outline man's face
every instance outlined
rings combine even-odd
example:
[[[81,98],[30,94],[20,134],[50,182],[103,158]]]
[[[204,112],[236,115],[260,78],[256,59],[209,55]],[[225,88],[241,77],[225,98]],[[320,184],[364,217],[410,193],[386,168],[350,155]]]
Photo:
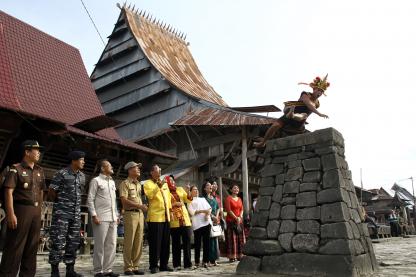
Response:
[[[112,175],[113,173],[113,169],[111,163],[108,161],[104,161],[102,165],[102,173],[106,175]]]
[[[32,149],[26,150],[25,151],[25,156],[28,161],[33,162],[35,163],[39,161],[40,157],[40,153],[39,149],[35,148]]]
[[[161,170],[159,166],[155,165],[156,166],[153,166],[151,173],[151,175],[153,179],[157,179],[160,178],[161,174]]]
[[[140,177],[141,171],[140,173],[140,168],[138,166],[134,166],[134,167],[129,168],[128,173],[129,177],[133,178],[137,178]]]
[[[313,93],[317,99],[318,97],[319,99],[320,95],[321,97],[324,91],[323,90],[318,88],[314,88],[313,91]]]
[[[77,169],[78,170],[82,170],[84,168],[85,162],[84,158],[81,158],[77,160],[73,160],[72,163],[73,167]]]

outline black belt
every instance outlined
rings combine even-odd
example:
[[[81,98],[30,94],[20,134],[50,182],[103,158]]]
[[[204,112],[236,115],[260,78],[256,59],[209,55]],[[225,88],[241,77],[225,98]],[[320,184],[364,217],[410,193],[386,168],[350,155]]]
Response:
[[[124,211],[131,212],[140,212],[140,209],[134,209],[130,210],[126,210]]]
[[[29,206],[35,206],[35,207],[39,206],[39,202],[35,202],[28,200],[15,200],[14,203],[15,204]]]

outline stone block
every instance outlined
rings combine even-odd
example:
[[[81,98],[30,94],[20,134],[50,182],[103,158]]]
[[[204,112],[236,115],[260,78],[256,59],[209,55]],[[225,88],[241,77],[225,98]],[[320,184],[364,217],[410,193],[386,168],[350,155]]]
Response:
[[[298,154],[291,154],[287,156],[287,162],[289,162],[293,161],[298,160]],[[301,148],[298,149],[301,150]]]
[[[264,165],[262,172],[261,171],[261,176],[262,178],[266,177],[275,176],[283,172],[284,168],[283,164],[270,164],[265,166]]]
[[[281,218],[284,219],[295,219],[296,217],[296,206],[294,205],[286,205],[281,208]]]
[[[292,233],[296,232],[296,222],[293,220],[282,220],[280,226],[279,234],[288,233]]]
[[[270,220],[267,226],[267,235],[269,239],[277,239],[278,237],[280,226],[280,221],[274,220]]]
[[[335,146],[331,145],[330,146],[326,146],[314,149],[315,153],[319,155],[323,155],[333,153],[337,154],[341,154],[340,151],[340,147]]]
[[[280,174],[275,177],[275,184],[278,185],[283,185],[285,181],[284,178],[285,180],[285,174],[283,173],[284,174]]]
[[[305,171],[319,171],[321,167],[321,162],[320,158],[312,158],[310,159],[306,159],[302,161],[302,164]]]
[[[287,205],[296,204],[296,198],[294,197],[289,197],[291,196],[282,198],[281,204],[283,205]]]
[[[312,234],[298,234],[293,237],[292,242],[293,249],[297,252],[307,252],[312,253],[317,252],[317,251],[319,247],[319,239],[318,235]]]
[[[316,206],[317,202],[317,199],[316,192],[312,191],[313,192],[302,192],[297,194],[296,197],[296,206],[299,207],[311,207]]]
[[[267,239],[267,233],[266,228],[256,227],[252,227],[250,230],[249,234],[249,238],[258,239]]]
[[[279,219],[280,217],[281,205],[279,203],[273,202],[271,206],[269,216],[269,220]]]
[[[260,182],[260,187],[274,187],[275,185],[275,178],[273,177],[263,177]]]
[[[352,230],[353,236],[355,239],[359,239],[361,236],[361,232],[360,234],[359,228],[356,223],[352,220],[350,220],[349,222],[349,226],[350,225]]]
[[[269,196],[273,195],[274,191],[275,191],[275,187],[260,187],[259,190],[259,195],[262,196]]]
[[[304,173],[302,181],[305,183],[317,183],[321,181],[321,172],[319,171],[309,171],[309,172]]]
[[[275,190],[272,197],[272,201],[275,202],[281,202],[283,194],[283,185],[277,185],[275,188]]]
[[[323,187],[324,189],[331,188],[338,188],[345,187],[345,183],[341,173],[338,169],[332,169],[334,170],[330,170],[324,173],[323,178]]]
[[[317,201],[319,204],[328,203],[341,202],[341,201],[346,203],[346,204],[350,203],[349,198],[348,192],[345,190],[341,188],[328,188],[330,189],[325,189],[317,193]]]
[[[321,215],[320,214],[320,208],[318,205],[317,207],[305,208],[301,209],[297,209],[296,214],[297,221],[298,220],[312,220],[312,219],[316,220],[320,219]]]
[[[299,191],[300,182],[296,181],[288,181],[290,182],[286,182],[283,187],[283,194],[298,193]]]
[[[283,233],[278,236],[278,239],[282,247],[286,252],[290,252],[293,250],[292,247],[292,238],[294,237],[294,233]]]
[[[287,164],[287,168],[293,168],[302,166],[301,160],[292,160],[294,161],[289,161],[285,164]]]
[[[283,250],[278,241],[274,240],[262,240],[252,239],[247,241],[243,248],[243,254],[251,256],[260,256],[271,255],[275,255],[283,253]]]
[[[269,210],[272,202],[272,197],[270,196],[260,196],[256,205],[256,209],[261,210]]]
[[[349,209],[350,211],[350,218],[357,224],[361,223],[362,221],[362,220],[358,211],[356,210],[358,209]]]
[[[254,274],[258,274],[260,272],[262,259],[257,257],[251,256],[243,256],[241,260],[237,266],[237,267],[236,271],[238,275]]]
[[[300,152],[302,153],[298,153],[298,159],[301,160],[308,159],[316,156],[316,154],[312,152]]]
[[[338,202],[338,203],[329,204],[325,204],[321,206],[321,223],[326,223],[339,222],[348,221],[350,218],[350,214],[349,209],[346,204],[342,202]]]
[[[253,226],[258,227],[266,227],[268,222],[269,212],[270,211],[257,211],[259,212],[255,212],[253,216]]]
[[[353,239],[354,237],[353,231],[349,223],[345,222],[337,222],[339,223],[335,223],[325,224],[321,225],[321,238],[338,238]]]
[[[285,177],[285,181],[293,181],[302,179],[303,173],[303,168],[301,167],[294,167],[296,168],[291,168],[287,170]]]
[[[302,151],[301,147],[295,147],[297,148],[292,148],[280,150],[274,151],[269,154],[274,157],[278,157],[285,158],[286,160],[283,161],[285,161],[287,160],[288,155],[294,154],[298,153]]]
[[[359,204],[358,198],[355,192],[355,191],[353,192],[349,192],[351,203],[351,208],[358,208],[362,205]]]
[[[320,232],[320,225],[318,221],[314,220],[302,220],[297,222],[297,233],[302,233],[319,234]]]
[[[373,263],[368,255],[361,255],[354,257],[347,255],[326,255],[306,253],[285,253],[279,256],[267,256],[262,258],[262,273],[269,274],[273,274],[273,276],[294,276],[330,276],[345,277],[366,276],[374,273]]]
[[[343,159],[338,155],[334,153],[330,153],[332,154],[323,155],[321,158],[322,166],[324,171],[327,171],[333,169],[337,169],[342,168],[343,163]]]
[[[355,255],[355,251],[354,244],[352,240],[344,239],[336,239],[332,240],[328,240],[326,244],[325,244],[319,248],[319,253],[329,255]]]
[[[299,189],[300,192],[313,191],[317,191],[318,187],[318,184],[316,183],[301,183]]]

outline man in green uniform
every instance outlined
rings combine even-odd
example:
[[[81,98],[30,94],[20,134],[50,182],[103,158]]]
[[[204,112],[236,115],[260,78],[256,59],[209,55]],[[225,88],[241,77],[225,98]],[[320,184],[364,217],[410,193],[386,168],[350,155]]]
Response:
[[[23,277],[35,276],[36,270],[36,256],[39,243],[41,223],[41,209],[43,198],[43,191],[46,190],[44,175],[42,168],[36,164],[39,160],[40,156],[40,147],[37,141],[31,140],[26,140],[22,146],[24,153],[23,159],[21,163],[15,164],[11,167],[4,183],[5,195],[5,205],[7,216],[7,235],[0,267],[0,276],[9,277],[16,277],[20,269],[19,276]]]

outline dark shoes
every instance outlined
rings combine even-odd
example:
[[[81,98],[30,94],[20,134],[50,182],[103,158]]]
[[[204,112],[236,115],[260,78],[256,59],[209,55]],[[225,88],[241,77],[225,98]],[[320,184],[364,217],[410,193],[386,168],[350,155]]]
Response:
[[[59,269],[59,265],[51,265],[51,277],[60,277]]]
[[[96,277],[104,277],[104,274],[102,273],[97,273],[93,276]]]
[[[133,271],[126,271],[125,270],[124,275],[129,276],[140,275],[144,275],[144,272],[139,270],[135,270]]]
[[[132,272],[134,271],[126,271],[125,270],[124,275],[129,276],[133,276],[136,275]]]
[[[150,268],[150,273],[153,274],[158,273],[158,271],[159,271],[157,267],[153,268]]]
[[[118,274],[111,272],[107,272],[109,273],[105,273],[104,276],[113,277],[119,277],[119,274]]]
[[[75,272],[74,268],[74,264],[67,264],[66,267],[66,277],[83,277],[83,275],[79,274],[76,272]]]
[[[167,267],[160,268],[160,271],[163,272],[171,272],[175,271],[171,268],[167,266]]]

